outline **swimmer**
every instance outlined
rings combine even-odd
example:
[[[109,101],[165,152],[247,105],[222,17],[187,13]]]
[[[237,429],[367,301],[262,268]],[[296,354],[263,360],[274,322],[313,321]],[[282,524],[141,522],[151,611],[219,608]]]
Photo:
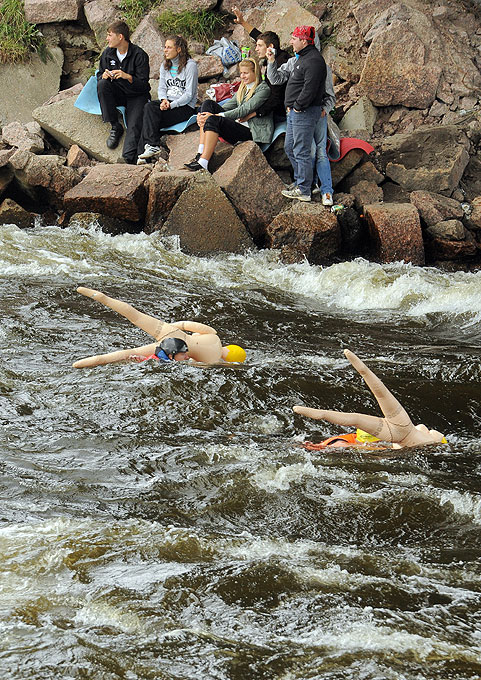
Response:
[[[110,297],[101,292],[83,287],[78,287],[77,292],[95,300],[117,312],[150,335],[155,338],[156,342],[130,349],[121,350],[102,355],[98,355],[79,360],[72,364],[74,368],[92,367],[127,360],[142,360],[143,357],[147,358],[156,353],[160,342],[168,338],[178,338],[184,341],[187,347],[184,359],[190,358],[199,363],[214,364],[222,361],[231,362],[244,362],[246,355],[245,351],[237,345],[229,345],[223,347],[215,329],[204,324],[192,321],[181,321],[169,323],[138,311],[129,304]]]
[[[429,444],[446,443],[444,436],[436,430],[430,430],[423,424],[414,426],[408,414],[398,401],[375,374],[353,353],[348,350],[344,350],[345,356],[359,373],[375,397],[384,415],[384,418],[357,413],[347,413],[336,411],[314,409],[296,405],[293,409],[295,413],[315,419],[326,420],[335,424],[356,427],[361,435],[368,433],[374,439],[373,444],[379,441],[392,443],[392,449],[421,446]],[[356,442],[343,444],[347,446],[359,446]],[[324,448],[323,444],[310,446]],[[345,435],[329,439],[342,439]],[[369,445],[369,439],[364,441]]]

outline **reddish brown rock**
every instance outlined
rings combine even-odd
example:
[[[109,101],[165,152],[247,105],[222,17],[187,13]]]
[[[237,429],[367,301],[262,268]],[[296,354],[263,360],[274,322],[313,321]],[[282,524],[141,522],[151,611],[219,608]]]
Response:
[[[121,13],[119,9],[114,3],[109,0],[90,0],[84,4],[84,11],[85,17],[96,38],[98,45],[103,48],[105,44],[105,39],[107,27],[115,20],[120,19]]]
[[[384,175],[380,173],[371,161],[367,161],[358,166],[343,182],[342,186],[345,191],[349,191],[349,189],[362,181],[367,181],[379,185],[385,180]]]
[[[196,131],[177,135],[167,135],[167,145],[170,151],[169,160],[169,166],[173,169],[183,169],[183,165],[193,159],[197,152],[199,140],[199,133],[197,129]],[[231,154],[234,147],[226,142],[219,142],[216,147],[215,152],[209,163],[209,170],[214,173]]]
[[[21,228],[26,228],[34,226],[35,220],[38,215],[29,212],[12,200],[7,198],[0,204],[0,224],[14,224]]]
[[[158,24],[152,14],[147,14],[141,21],[131,37],[132,43],[141,47],[149,55],[150,78],[158,79],[161,65],[163,61],[164,36],[160,32]],[[157,96],[155,92],[154,98],[156,100]]]
[[[373,104],[377,106],[403,105],[412,108],[425,109],[433,103],[442,72],[442,66],[439,62],[438,55],[440,44],[439,38],[430,20],[420,12],[399,3],[387,9],[384,14],[384,22],[382,16],[377,19],[378,25],[372,28],[366,36],[367,41],[372,40],[365,62],[360,81],[360,85]]]
[[[36,24],[43,24],[55,22],[70,21],[77,21],[79,10],[79,4],[78,0],[25,0],[24,6],[25,8],[25,17],[28,22]]]
[[[268,247],[280,250],[282,259],[288,263],[303,261],[305,257],[312,264],[321,264],[329,261],[332,256],[339,250],[341,242],[340,230],[336,216],[323,206],[318,203],[305,203],[297,202],[288,209],[282,212],[274,219],[267,229],[267,243]]]
[[[381,203],[383,200],[383,190],[373,182],[363,180],[351,188],[350,193],[355,197],[355,206],[359,211],[363,210],[365,205],[377,203]]]
[[[353,149],[340,160],[336,162],[331,162],[331,171],[333,186],[334,189],[343,179],[349,175],[365,156],[365,152],[360,149]]]
[[[375,204],[365,206],[365,215],[377,258],[384,263],[403,260],[418,265],[424,265],[424,249],[419,215],[417,210],[412,204]]]
[[[90,162],[88,156],[78,145],[74,144],[70,148],[67,154],[67,166],[72,167],[78,168],[88,166]]]
[[[464,212],[459,202],[445,196],[431,192],[418,190],[410,193],[410,201],[417,209],[422,219],[428,227],[445,220],[460,219],[464,216]]]
[[[73,97],[77,97],[83,89],[83,85],[80,82],[67,89],[63,90],[52,96],[42,105],[45,106]]]
[[[68,226],[79,227],[86,229],[93,227],[100,228],[102,232],[113,235],[117,235],[125,233],[131,233],[139,231],[139,223],[129,221],[96,213],[88,212],[80,212],[72,215],[68,221]]]
[[[46,201],[57,208],[62,208],[64,195],[77,184],[81,181],[81,176],[76,170],[65,166],[65,158],[55,155],[42,155],[38,156],[28,151],[19,150],[10,157],[10,165],[14,170],[15,178],[21,189],[30,196],[32,200],[42,202]]]
[[[92,169],[87,176],[75,187],[65,194],[65,209],[71,214],[78,212],[95,212],[132,221],[137,221],[144,218],[147,201],[147,181],[151,169],[143,166],[99,164]]]
[[[193,55],[193,58],[196,62],[198,66],[198,74],[199,80],[204,80],[223,75],[224,67],[220,58],[214,55],[207,55]]]
[[[149,194],[146,215],[146,225],[149,232],[155,231],[161,228],[180,196],[194,178],[194,174],[186,170],[181,170],[169,172],[162,172],[155,167],[149,178]]]
[[[194,174],[187,188],[181,195],[160,231],[164,235],[179,235],[181,249],[186,253],[204,255],[225,252],[241,253],[253,245],[250,237],[246,229],[238,217],[233,207],[210,174],[205,171],[201,171]]]
[[[477,248],[474,240],[457,241],[438,239],[436,238],[431,241],[426,243],[426,254],[429,260],[458,260],[464,258],[469,258],[473,256],[477,253]]]
[[[280,192],[285,188],[279,177],[269,165],[259,147],[255,142],[249,141],[235,147],[229,159],[214,173],[213,177],[226,194],[247,226],[257,244],[263,245],[265,238],[265,232],[267,227],[278,213],[287,206],[287,201]]]
[[[404,188],[411,191],[422,190],[443,194],[449,196],[457,186],[469,160],[469,141],[463,131],[454,126],[436,126],[434,127],[423,127],[410,134],[397,134],[384,139],[382,143],[382,154],[381,158],[386,175]]]

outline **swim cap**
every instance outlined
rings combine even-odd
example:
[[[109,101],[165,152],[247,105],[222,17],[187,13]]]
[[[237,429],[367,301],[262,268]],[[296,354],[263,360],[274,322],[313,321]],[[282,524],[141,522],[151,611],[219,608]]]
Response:
[[[363,443],[368,442],[374,442],[381,441],[376,437],[358,428],[356,431],[356,438],[358,441]]]
[[[160,348],[168,355],[172,355],[173,359],[177,353],[182,352],[188,352],[188,347],[184,340],[174,337],[170,337],[165,339],[157,346],[156,351]]]
[[[243,348],[235,344],[231,344],[226,347],[228,351],[226,356],[224,358],[225,361],[230,362],[237,362],[241,363],[245,361],[246,357],[246,353]]]
[[[301,25],[303,26],[297,26],[292,33],[292,36],[304,40],[308,41],[309,43],[313,43],[315,39],[315,28],[312,26]]]

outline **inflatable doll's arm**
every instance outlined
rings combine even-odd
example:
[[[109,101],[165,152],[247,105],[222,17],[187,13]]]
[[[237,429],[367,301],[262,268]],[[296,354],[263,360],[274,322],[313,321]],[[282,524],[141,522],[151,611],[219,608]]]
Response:
[[[174,326],[180,330],[184,331],[188,331],[193,333],[206,334],[217,334],[217,331],[211,327],[207,325],[193,321],[186,320],[182,321],[174,322],[170,325]]]

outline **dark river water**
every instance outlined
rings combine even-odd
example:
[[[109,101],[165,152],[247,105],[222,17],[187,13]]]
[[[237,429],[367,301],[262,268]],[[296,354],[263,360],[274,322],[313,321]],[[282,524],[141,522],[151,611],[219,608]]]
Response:
[[[174,241],[162,242],[157,235],[108,236],[98,232],[50,227],[27,230],[1,226],[0,485],[0,679],[36,679],[368,680],[477,679],[481,678],[481,394],[481,273],[450,273],[398,263],[384,266],[360,260],[322,268],[306,264],[283,266],[273,252],[202,259],[183,255]],[[352,451],[308,452],[298,444],[306,439],[318,441],[343,429],[320,421],[308,421],[292,414],[294,404],[378,414],[377,404],[341,353],[344,347],[353,350],[386,382],[414,419],[446,433],[448,444],[413,450],[396,458],[374,459]],[[74,292],[79,284],[101,290],[165,320],[194,319],[214,326],[225,343],[236,342],[248,350],[245,364],[203,368],[180,363],[164,368],[150,361],[76,370],[70,365],[79,358],[149,342],[148,336],[108,309]]]

